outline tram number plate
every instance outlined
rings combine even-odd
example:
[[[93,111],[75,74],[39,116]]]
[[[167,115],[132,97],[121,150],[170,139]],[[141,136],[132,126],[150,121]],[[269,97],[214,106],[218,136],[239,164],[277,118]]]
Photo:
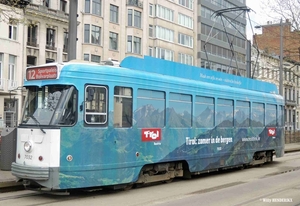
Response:
[[[32,155],[25,155],[25,159],[32,160]]]

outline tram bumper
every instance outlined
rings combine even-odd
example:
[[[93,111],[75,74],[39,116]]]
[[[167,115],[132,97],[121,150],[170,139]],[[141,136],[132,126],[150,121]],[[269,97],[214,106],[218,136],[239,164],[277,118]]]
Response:
[[[11,166],[11,170],[12,174],[13,175],[20,179],[25,179],[37,181],[43,181],[48,180],[50,175],[49,168],[50,167],[39,167],[24,165],[13,162]]]

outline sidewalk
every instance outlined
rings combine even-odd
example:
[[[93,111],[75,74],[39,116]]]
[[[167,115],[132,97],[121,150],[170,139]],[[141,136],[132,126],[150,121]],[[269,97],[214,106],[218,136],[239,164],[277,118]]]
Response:
[[[23,183],[21,182],[16,182],[16,177],[11,174],[11,171],[6,171],[0,170],[0,189],[3,188],[8,187],[21,185]],[[298,143],[294,143],[286,144],[285,147],[285,153],[290,152],[296,151],[300,151],[300,142]]]

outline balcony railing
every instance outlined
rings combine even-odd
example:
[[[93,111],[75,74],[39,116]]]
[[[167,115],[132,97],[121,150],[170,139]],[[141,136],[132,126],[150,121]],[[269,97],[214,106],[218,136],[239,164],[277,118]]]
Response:
[[[17,88],[18,86],[18,81],[5,79],[1,78],[0,81],[0,90],[4,91],[5,92],[10,92],[8,91],[13,90]]]
[[[143,2],[138,0],[127,0],[127,6],[133,6],[141,8],[143,8]]]
[[[13,90],[17,88],[17,81],[13,80],[8,80],[8,85],[7,89],[9,90]]]
[[[63,47],[63,52],[67,53],[68,51],[68,47],[65,43]]]
[[[285,102],[286,105],[289,106],[297,106],[297,102],[294,100],[290,100],[286,99]]]
[[[27,46],[38,47],[39,45],[37,43],[37,39],[35,38],[28,38],[27,42]]]
[[[38,11],[46,15],[51,15],[52,18],[56,18],[60,19],[62,18],[66,20],[67,22],[69,17],[69,14],[59,10],[55,10],[42,5],[38,5],[30,3],[27,7],[27,11],[33,10],[34,11]]]
[[[53,42],[47,42],[45,47],[47,48],[45,49],[54,50],[56,51],[55,43]]]

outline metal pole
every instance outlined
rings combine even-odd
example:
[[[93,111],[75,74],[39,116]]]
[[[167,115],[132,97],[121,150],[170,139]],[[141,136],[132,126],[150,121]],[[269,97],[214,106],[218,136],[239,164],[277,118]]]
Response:
[[[246,59],[247,63],[246,66],[247,76],[248,78],[252,78],[251,73],[252,75],[251,66],[252,66],[251,63],[251,41],[248,40],[247,42],[246,53]]]
[[[283,29],[282,18],[280,21],[280,60],[279,77],[279,93],[282,97],[283,95]]]
[[[69,23],[68,42],[68,61],[75,59],[76,59],[76,53],[77,47],[76,49],[77,37],[77,16],[78,0],[70,0],[69,3],[70,3],[69,8]]]

